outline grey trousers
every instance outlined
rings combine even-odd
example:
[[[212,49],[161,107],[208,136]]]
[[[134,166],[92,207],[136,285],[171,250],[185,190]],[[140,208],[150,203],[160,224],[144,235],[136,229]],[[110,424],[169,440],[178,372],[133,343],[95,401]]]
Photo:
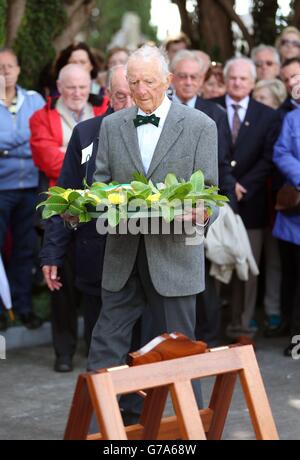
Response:
[[[149,272],[144,242],[142,237],[134,268],[124,288],[117,292],[112,292],[102,289],[102,310],[93,331],[91,345],[88,360],[88,370],[95,370],[101,368],[117,366],[126,363],[128,352],[130,348],[133,327],[136,322],[144,313],[145,309],[149,309],[146,313],[151,315],[151,326],[148,331],[143,331],[142,335],[144,339],[148,335],[149,340],[156,336],[166,332],[180,332],[194,340],[196,295],[170,298],[162,296],[154,289]],[[198,406],[202,408],[202,397],[199,381],[193,383],[194,390]]]

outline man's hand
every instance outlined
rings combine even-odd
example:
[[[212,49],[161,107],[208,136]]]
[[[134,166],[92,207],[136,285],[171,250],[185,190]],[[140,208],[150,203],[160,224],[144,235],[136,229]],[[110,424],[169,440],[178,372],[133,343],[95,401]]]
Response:
[[[65,222],[69,223],[72,228],[76,228],[79,223],[79,218],[75,216],[73,216],[67,213],[65,213],[60,215]]]
[[[247,191],[242,185],[237,182],[235,186],[235,193],[238,201],[241,201],[246,193],[247,193]]]
[[[191,222],[196,225],[205,225],[209,217],[207,209],[204,208],[202,204],[196,206],[196,208],[185,209],[183,214],[175,217],[175,220],[182,221]]]
[[[58,290],[62,287],[62,283],[60,281],[60,277],[57,276],[58,268],[57,266],[53,265],[44,265],[42,268],[44,278],[50,291]]]

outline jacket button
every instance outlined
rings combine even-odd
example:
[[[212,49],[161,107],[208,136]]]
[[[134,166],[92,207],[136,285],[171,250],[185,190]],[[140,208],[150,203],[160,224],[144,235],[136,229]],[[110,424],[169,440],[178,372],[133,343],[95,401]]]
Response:
[[[231,166],[234,168],[237,164],[238,163],[234,160],[232,161],[231,162]]]

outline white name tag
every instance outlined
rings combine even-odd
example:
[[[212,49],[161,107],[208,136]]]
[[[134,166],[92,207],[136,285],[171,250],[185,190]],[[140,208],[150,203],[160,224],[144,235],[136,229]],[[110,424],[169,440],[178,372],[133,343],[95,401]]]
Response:
[[[91,144],[82,150],[82,155],[81,164],[83,164],[85,163],[91,158],[93,149],[93,143],[91,143]]]

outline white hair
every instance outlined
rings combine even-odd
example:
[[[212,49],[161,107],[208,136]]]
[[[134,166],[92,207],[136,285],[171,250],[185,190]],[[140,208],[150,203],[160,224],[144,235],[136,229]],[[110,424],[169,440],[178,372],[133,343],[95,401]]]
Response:
[[[280,65],[280,57],[278,52],[276,48],[268,45],[262,44],[260,44],[260,45],[254,48],[253,49],[251,53],[251,58],[255,63],[257,54],[263,51],[268,51],[272,53],[276,64]]]
[[[159,65],[162,73],[166,78],[169,74],[169,61],[164,51],[160,47],[160,49],[155,46],[144,45],[138,49],[131,54],[128,59],[126,67],[127,73],[128,76],[128,67],[132,61],[144,61],[149,62],[155,60],[159,63]]]
[[[251,76],[253,79],[255,83],[257,76],[256,68],[253,62],[250,58],[242,56],[243,57],[236,57],[231,59],[226,62],[224,69],[224,77],[226,81],[228,77],[228,74],[232,65],[238,62],[243,62],[249,65],[249,68]]]
[[[73,63],[63,66],[58,75],[58,79],[57,80],[61,82],[70,74],[72,73],[75,74],[81,73],[86,75],[89,81],[91,80],[90,73],[81,66],[82,65],[76,64],[71,64]]]
[[[179,62],[186,60],[190,60],[194,61],[199,65],[201,73],[204,73],[206,68],[204,61],[200,58],[198,56],[195,52],[196,51],[186,50],[185,49],[177,52],[171,62],[170,66],[170,70],[174,73],[175,69]]]

